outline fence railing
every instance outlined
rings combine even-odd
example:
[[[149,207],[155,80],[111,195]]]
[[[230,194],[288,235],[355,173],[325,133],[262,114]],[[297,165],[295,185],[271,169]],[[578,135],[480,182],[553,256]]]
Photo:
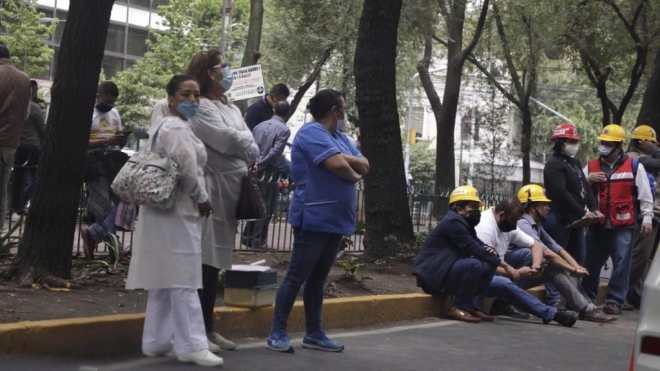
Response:
[[[409,207],[415,233],[431,231],[438,221],[434,214],[435,203],[447,205],[449,192],[442,192],[435,194],[432,187],[424,186],[412,187],[409,196]],[[288,211],[291,193],[287,192],[276,192],[277,202],[268,230],[265,251],[280,252],[288,252],[292,250],[293,244],[293,230],[289,223],[289,215]],[[364,252],[364,239],[366,222],[364,204],[364,191],[360,186],[357,191],[358,203],[356,232],[348,238],[351,242],[346,248],[346,252]],[[85,213],[87,202],[84,192],[80,202],[74,239],[73,253],[78,256],[83,255],[83,243],[80,232],[85,224]],[[18,243],[22,237],[24,229],[23,224],[24,218],[14,214],[9,217],[9,225],[10,231],[17,223],[21,223],[14,230],[10,238],[11,242]],[[117,231],[117,237],[123,251],[130,251],[133,240],[133,231]],[[254,249],[241,244],[241,234],[247,222],[240,221],[235,238],[235,251],[264,251],[261,249]],[[511,196],[503,194],[482,194],[483,207],[488,208],[493,206],[503,199]],[[98,250],[101,253],[107,252],[107,247],[100,243]]]

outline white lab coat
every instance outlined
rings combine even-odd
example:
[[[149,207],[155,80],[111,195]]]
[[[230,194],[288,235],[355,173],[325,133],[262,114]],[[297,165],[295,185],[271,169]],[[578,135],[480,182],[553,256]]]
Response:
[[[198,112],[192,119],[192,129],[196,136],[202,140],[206,146],[208,155],[208,161],[205,168],[206,184],[214,212],[203,224],[202,251],[202,263],[221,269],[227,269],[231,267],[237,229],[236,209],[240,194],[242,180],[247,173],[249,164],[255,161],[259,154],[259,149],[238,108],[232,104],[225,104],[219,101],[201,98]]]
[[[202,219],[199,215],[197,204],[208,201],[203,172],[207,157],[204,145],[193,133],[189,122],[172,115],[161,117],[162,126],[156,138],[154,150],[174,160],[179,166],[180,181],[177,190],[175,206],[170,210],[164,211],[145,206],[141,208],[137,224],[126,287],[130,289],[139,289],[187,288],[196,289],[202,288],[201,269],[201,237]]]

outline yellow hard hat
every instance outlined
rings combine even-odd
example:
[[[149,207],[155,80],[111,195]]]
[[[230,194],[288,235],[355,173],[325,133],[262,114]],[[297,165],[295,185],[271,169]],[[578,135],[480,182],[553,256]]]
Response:
[[[656,133],[654,129],[648,125],[639,125],[633,130],[632,135],[632,139],[642,140],[657,143]]]
[[[619,125],[615,124],[611,124],[604,127],[601,133],[598,138],[599,141],[612,142],[623,142],[625,139],[625,130]]]
[[[456,202],[463,201],[470,201],[481,202],[477,189],[475,187],[468,185],[460,186],[456,188],[451,192],[449,200],[449,205],[450,205]]]
[[[544,188],[542,186],[535,184],[529,184],[520,188],[517,195],[518,199],[521,204],[526,204],[530,202],[551,202],[551,200],[546,197]]]

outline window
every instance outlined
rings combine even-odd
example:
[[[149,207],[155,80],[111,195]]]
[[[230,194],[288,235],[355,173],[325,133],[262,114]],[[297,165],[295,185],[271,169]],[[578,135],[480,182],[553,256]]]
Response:
[[[123,59],[105,55],[103,59],[102,68],[106,78],[110,79],[120,71],[123,69]]]
[[[133,28],[129,28],[128,34],[127,53],[128,55],[143,56],[146,51],[146,43],[148,36],[148,31]]]
[[[130,0],[130,5],[133,6],[137,6],[142,7],[146,9],[149,9],[150,7],[150,0]]]
[[[124,52],[124,44],[125,30],[125,26],[113,24],[111,23],[108,28],[106,41],[105,50],[110,51],[122,53]]]

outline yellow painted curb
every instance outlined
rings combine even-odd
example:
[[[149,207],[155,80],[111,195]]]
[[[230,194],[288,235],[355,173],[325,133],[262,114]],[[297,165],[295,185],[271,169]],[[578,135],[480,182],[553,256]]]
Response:
[[[140,348],[144,314],[123,314],[92,317],[22,322],[5,324],[0,324],[0,353],[44,354],[66,356],[106,356],[137,353]],[[419,319],[439,315],[443,302],[428,295],[414,294],[365,296],[324,300],[323,313],[324,327],[329,329],[346,328],[374,325],[397,321]],[[228,307],[217,307],[215,311],[219,332],[231,338],[264,337],[269,333],[272,320],[272,307],[266,307],[254,310]],[[296,302],[289,320],[289,328],[292,332],[301,331],[304,327],[304,308],[302,302]]]

